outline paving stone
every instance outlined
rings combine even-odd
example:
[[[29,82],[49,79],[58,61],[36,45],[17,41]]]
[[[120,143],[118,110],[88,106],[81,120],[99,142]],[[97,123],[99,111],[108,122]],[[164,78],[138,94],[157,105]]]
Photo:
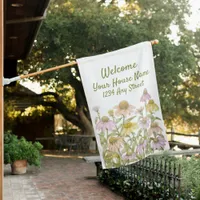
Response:
[[[83,160],[75,158],[58,158],[44,157],[42,161],[42,165],[40,169],[34,167],[28,169],[27,175],[20,175],[14,176],[10,174],[10,170],[9,166],[5,166],[4,169],[5,176],[4,179],[4,200],[123,200],[123,197],[119,196],[100,183],[96,177],[96,169],[95,165],[86,163]]]

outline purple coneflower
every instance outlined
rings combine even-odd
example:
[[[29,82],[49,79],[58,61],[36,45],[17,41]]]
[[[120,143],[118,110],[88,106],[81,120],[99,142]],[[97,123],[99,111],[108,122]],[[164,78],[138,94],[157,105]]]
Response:
[[[124,152],[126,153],[122,154],[122,159],[125,160],[131,160],[136,159],[136,153],[131,153],[133,152],[128,153],[130,152]]]
[[[124,143],[122,138],[117,136],[110,136],[108,139],[108,146],[107,146],[110,151],[114,152],[118,152],[123,145]]]
[[[141,155],[141,153],[142,155],[147,144],[147,141],[145,140],[137,146],[136,150],[137,154]]]
[[[156,134],[156,135],[160,133],[161,134],[162,134],[162,130],[163,131],[161,127],[160,127],[158,122],[153,122],[151,125],[149,130],[148,131],[148,135],[150,136],[154,134]]]
[[[96,129],[105,132],[103,131],[109,130],[107,131],[112,131],[115,127],[116,126],[115,123],[106,116],[103,116],[100,120],[96,125]]]
[[[147,117],[140,117],[138,121],[138,123],[139,127],[143,129],[147,129],[150,128],[151,123],[151,119]]]
[[[154,137],[153,140],[151,142],[151,148],[154,150],[159,149],[157,150],[162,149],[164,149],[166,142],[165,138],[164,137],[159,135],[159,137],[158,135],[155,139]]]
[[[115,114],[117,116],[118,116],[122,115],[126,117],[127,116],[131,115],[133,112],[135,107],[134,106],[129,104],[127,101],[124,100],[120,102],[119,105],[114,107],[116,109]]]
[[[149,93],[148,94],[146,87],[143,92],[143,94],[140,100],[141,102],[145,102],[145,103],[151,99],[151,97]]]

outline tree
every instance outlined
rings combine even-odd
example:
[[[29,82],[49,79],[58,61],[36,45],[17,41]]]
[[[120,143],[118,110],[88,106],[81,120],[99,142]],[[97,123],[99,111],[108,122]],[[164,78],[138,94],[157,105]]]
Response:
[[[200,98],[197,96],[192,105],[184,95],[195,88],[184,86],[186,77],[195,84],[195,79],[191,79],[192,75],[198,71],[195,58],[192,50],[192,46],[195,42],[193,38],[198,38],[199,34],[196,35],[192,32],[187,30],[186,26],[185,15],[190,15],[188,0],[165,0],[161,1],[153,0],[127,0],[123,7],[118,7],[115,0],[108,5],[105,4],[106,1],[83,0],[52,0],[51,4],[48,10],[47,18],[44,22],[33,48],[31,55],[27,61],[23,61],[23,66],[31,72],[47,68],[66,63],[81,57],[99,54],[125,47],[143,41],[155,39],[159,39],[160,44],[154,48],[155,61],[157,77],[162,108],[165,119],[168,125],[177,117],[191,122],[195,116],[187,110],[198,109],[200,105],[195,101]],[[78,70],[76,66],[64,69],[44,74],[35,78],[42,84],[47,84],[54,88],[56,92],[46,92],[41,94],[38,103],[39,104],[51,106],[57,109],[68,120],[79,127],[87,134],[92,134],[93,132],[86,101]],[[171,32],[170,26],[173,24],[179,27],[180,42],[176,44],[168,37]],[[63,86],[69,86],[74,93],[71,99],[66,97],[66,93],[70,89]],[[76,105],[70,110],[66,104],[75,99]],[[63,90],[58,91],[57,88],[63,88]],[[195,49],[199,51],[199,45]]]

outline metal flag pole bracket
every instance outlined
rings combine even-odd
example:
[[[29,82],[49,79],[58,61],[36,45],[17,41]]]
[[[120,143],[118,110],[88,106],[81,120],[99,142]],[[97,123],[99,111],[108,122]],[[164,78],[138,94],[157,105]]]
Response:
[[[77,64],[77,62],[76,61],[72,61],[72,62],[62,65],[54,67],[47,69],[32,73],[24,75],[16,76],[18,77],[8,78],[4,78],[3,81],[3,86],[6,85],[10,84],[12,82],[26,78],[35,76],[48,72],[58,70],[64,68],[73,66]],[[152,44],[150,45],[155,45],[159,43],[159,41],[157,40],[153,40],[149,42]]]
[[[20,76],[16,76],[18,77],[8,78],[3,78],[3,85],[7,85],[11,83],[12,82],[14,82],[21,79]]]

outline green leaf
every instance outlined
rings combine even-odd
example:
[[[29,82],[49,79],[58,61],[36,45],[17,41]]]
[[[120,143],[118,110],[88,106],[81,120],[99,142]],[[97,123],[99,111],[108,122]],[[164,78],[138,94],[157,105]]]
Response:
[[[124,118],[122,117],[117,119],[116,118],[115,122],[118,123]]]
[[[133,120],[136,116],[132,116],[134,117],[131,117],[125,120],[126,124],[127,123]]]

